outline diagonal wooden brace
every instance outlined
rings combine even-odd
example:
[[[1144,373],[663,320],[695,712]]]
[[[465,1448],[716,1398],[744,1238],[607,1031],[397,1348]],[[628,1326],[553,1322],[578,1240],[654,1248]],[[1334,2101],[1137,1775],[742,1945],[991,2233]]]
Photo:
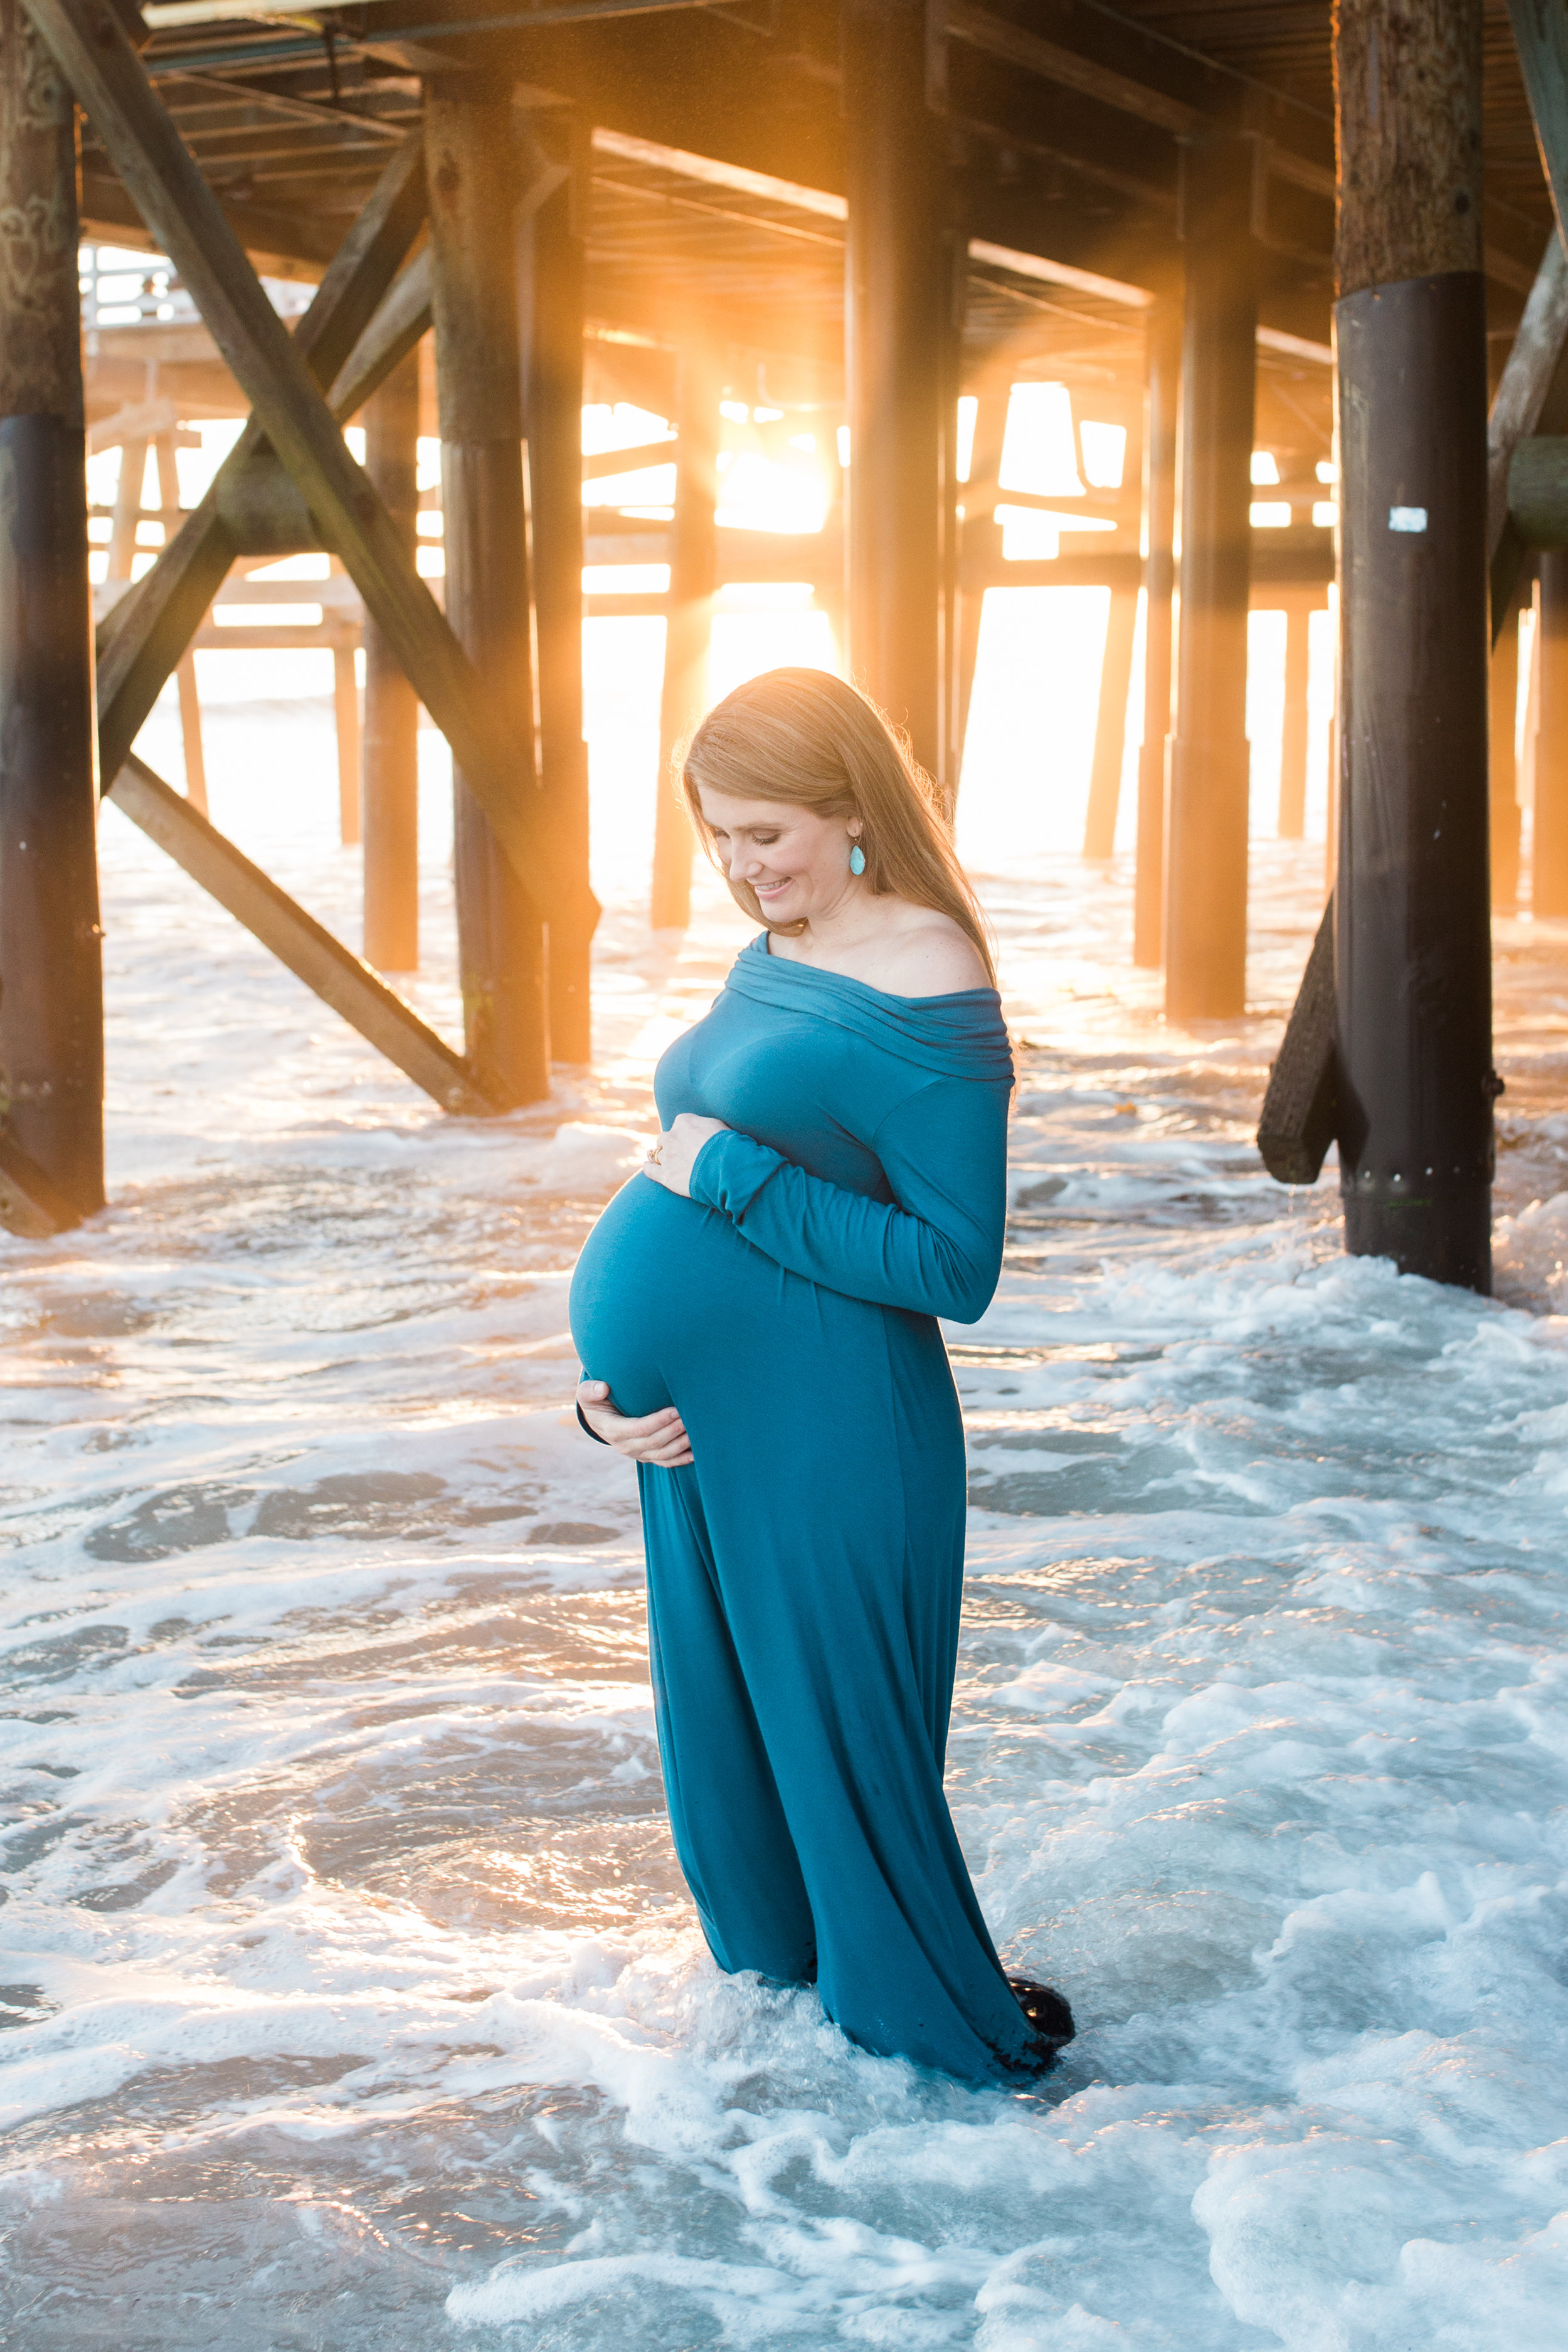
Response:
[[[300,488],[329,543],[337,550],[399,664],[438,726],[524,887],[545,919],[574,909],[583,892],[552,838],[529,741],[510,735],[483,697],[479,677],[416,571],[382,503],[348,451],[339,426],[216,202],[106,0],[25,0],[28,12],[151,230],[175,263],[223,356],[252,402],[256,421]]]
[[[232,503],[242,501],[246,474],[266,451],[265,436],[252,420],[204,498],[139,583],[115,606],[98,630],[97,658],[101,788],[109,789],[164,683],[193,638],[238,548],[225,520]],[[426,201],[422,139],[416,133],[395,154],[327,271],[292,339],[318,382],[325,385],[349,360],[356,381],[367,376],[382,313],[392,309],[395,356],[402,356],[408,303],[385,291],[425,219]],[[427,267],[419,276],[427,291]]]
[[[344,947],[134,754],[122,766],[110,791],[114,803],[288,968],[447,1112],[492,1117],[500,1108],[483,1093],[470,1066],[367,966]]]

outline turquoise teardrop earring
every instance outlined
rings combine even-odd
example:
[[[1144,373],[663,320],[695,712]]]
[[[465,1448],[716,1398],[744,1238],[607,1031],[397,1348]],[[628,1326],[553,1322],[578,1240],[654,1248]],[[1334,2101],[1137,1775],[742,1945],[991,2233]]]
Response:
[[[852,843],[848,862],[850,873],[858,877],[865,873],[866,858],[858,840]]]

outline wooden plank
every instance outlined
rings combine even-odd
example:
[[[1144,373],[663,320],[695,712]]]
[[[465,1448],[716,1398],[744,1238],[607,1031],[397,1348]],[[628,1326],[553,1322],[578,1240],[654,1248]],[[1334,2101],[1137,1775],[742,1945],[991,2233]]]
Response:
[[[542,910],[574,901],[574,876],[557,856],[533,793],[518,789],[519,747],[480,689],[477,673],[404,550],[395,528],[349,449],[299,350],[275,312],[232,229],[117,20],[91,0],[27,0],[28,9],[134,202],[176,266],[236,378],[252,402],[256,419],[295,479],[352,576],[492,824],[520,882]]]
[[[474,1117],[492,1116],[497,1108],[479,1089],[467,1062],[421,1020],[405,1002],[134,754],[121,770],[110,791],[117,805],[300,980],[447,1111]]]
[[[253,418],[205,495],[141,582],[107,616],[98,630],[98,690],[101,779],[112,781],[163,685],[194,636],[238,550],[221,511],[251,465],[270,453]],[[374,317],[424,217],[425,190],[422,142],[415,138],[394,156],[321,281],[292,339],[307,365],[322,382],[331,381]]]

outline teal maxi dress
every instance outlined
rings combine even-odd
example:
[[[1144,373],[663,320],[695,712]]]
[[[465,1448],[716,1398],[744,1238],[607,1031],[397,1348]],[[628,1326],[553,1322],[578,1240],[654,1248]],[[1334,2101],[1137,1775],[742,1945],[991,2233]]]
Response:
[[[694,1461],[676,1470],[639,1465],[657,1723],[675,1845],[716,1961],[784,1984],[816,1980],[826,2012],[858,2043],[973,2079],[1032,2069],[1033,2036],[986,1930],[942,1793],[942,1768],[956,1660],[964,1542],[965,1465],[960,1412],[937,1317],[973,1322],[992,1299],[1002,1255],[1011,1051],[994,990],[909,1000],[770,953],[765,932],[741,952],[712,1010],[664,1055],[655,1077],[661,1122],[691,1111],[725,1122],[698,1154],[688,1200],[638,1172],[612,1201],[584,1246],[571,1289],[571,1322],[585,1377],[607,1381],[617,1410],[638,1416],[674,1403],[688,1428]]]

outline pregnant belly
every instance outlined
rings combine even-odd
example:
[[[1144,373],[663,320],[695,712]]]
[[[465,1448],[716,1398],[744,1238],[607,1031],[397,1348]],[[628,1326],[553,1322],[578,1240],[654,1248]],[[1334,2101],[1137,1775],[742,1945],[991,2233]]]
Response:
[[[607,1381],[618,1410],[637,1416],[679,1401],[681,1366],[698,1361],[711,1369],[747,1316],[746,1305],[765,1306],[756,1293],[776,1291],[780,1272],[740,1237],[726,1219],[638,1174],[609,1203],[586,1242],[573,1276],[569,1309],[573,1337],[586,1377]]]
[[[786,1451],[809,1459],[827,1432],[833,1460],[936,1463],[962,1497],[963,1447],[957,1402],[942,1335],[933,1318],[858,1301],[782,1268],[742,1239],[727,1219],[638,1175],[615,1197],[587,1240],[574,1275],[568,1312],[584,1375],[608,1382],[616,1406],[633,1416],[677,1404],[699,1449],[738,1444],[746,1454],[764,1431]]]

